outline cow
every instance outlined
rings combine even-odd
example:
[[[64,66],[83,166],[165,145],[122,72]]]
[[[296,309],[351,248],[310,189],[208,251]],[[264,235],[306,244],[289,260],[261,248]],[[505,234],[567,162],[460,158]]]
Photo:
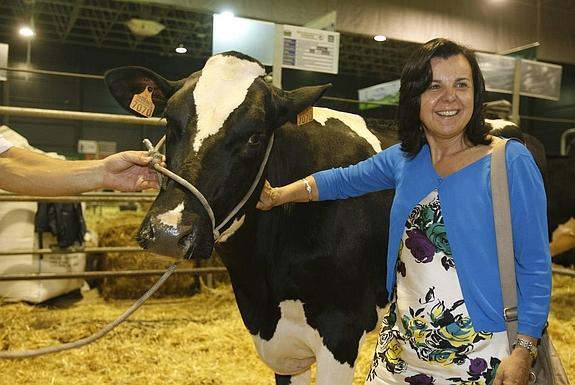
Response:
[[[541,173],[545,177],[547,170],[546,152],[542,143],[535,137],[529,134],[523,132],[519,126],[512,122],[504,119],[485,119],[485,123],[490,129],[490,135],[499,136],[505,138],[512,138],[520,140],[528,149],[531,153]]]
[[[393,135],[383,135],[370,131],[360,116],[313,106],[329,86],[302,87],[290,92],[274,87],[266,80],[264,67],[254,59],[237,52],[226,52],[209,58],[203,69],[179,81],[170,81],[143,67],[125,67],[109,70],[104,77],[108,87],[119,104],[136,116],[163,116],[167,120],[166,167],[195,186],[210,204],[216,224],[223,220],[255,182],[257,187],[231,221],[215,234],[208,211],[196,196],[171,179],[165,179],[156,199],[143,220],[138,236],[140,246],[154,252],[179,258],[193,259],[209,257],[214,246],[228,270],[240,314],[261,359],[274,371],[276,385],[310,384],[310,366],[317,364],[316,381],[317,385],[351,385],[359,348],[365,335],[377,326],[389,297],[385,285],[388,218],[393,192],[378,192],[347,200],[284,205],[265,213],[255,208],[265,178],[273,185],[283,185],[322,169],[353,164],[398,141]],[[141,100],[146,91],[148,108],[134,107],[134,98]],[[267,163],[263,158],[273,135],[274,141]],[[260,178],[257,174],[263,161],[265,169]]]
[[[549,156],[547,159],[548,167],[545,179],[548,199],[548,210],[549,228],[550,232],[554,231],[562,224],[575,217],[575,157],[571,156]],[[567,267],[575,265],[575,250],[566,250],[566,251],[553,257],[553,262]]]

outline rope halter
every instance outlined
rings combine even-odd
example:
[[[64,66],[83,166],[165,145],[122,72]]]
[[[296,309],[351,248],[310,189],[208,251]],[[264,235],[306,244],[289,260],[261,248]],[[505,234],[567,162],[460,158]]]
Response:
[[[148,138],[142,141],[148,150],[148,153],[152,158],[148,166],[165,176],[172,179],[190,191],[198,200],[202,205],[210,218],[214,240],[217,241],[221,235],[220,231],[237,213],[245,204],[253,193],[261,178],[270,155],[274,140],[274,134],[272,134],[268,143],[264,157],[257,174],[249,189],[237,205],[231,211],[220,224],[216,226],[215,216],[211,207],[204,195],[198,189],[185,179],[171,171],[161,165],[163,157],[159,150],[165,140],[165,134],[154,147]]]

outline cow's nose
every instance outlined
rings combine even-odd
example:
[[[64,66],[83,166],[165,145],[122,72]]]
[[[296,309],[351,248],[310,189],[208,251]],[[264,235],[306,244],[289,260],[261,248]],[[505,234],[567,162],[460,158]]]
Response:
[[[188,227],[183,231],[183,235],[179,238],[178,243],[184,253],[184,257],[187,259],[191,259],[196,245],[198,236],[197,235],[197,226]]]
[[[148,248],[150,243],[154,238],[154,230],[153,225],[151,222],[147,222],[142,224],[137,236],[136,239],[138,243],[143,249],[147,249]]]

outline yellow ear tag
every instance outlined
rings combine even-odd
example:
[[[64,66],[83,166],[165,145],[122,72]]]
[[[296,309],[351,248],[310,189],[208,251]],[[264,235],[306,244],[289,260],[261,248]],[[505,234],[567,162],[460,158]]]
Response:
[[[152,100],[152,96],[153,88],[148,85],[142,92],[138,94],[134,94],[130,104],[130,109],[148,118],[152,116],[155,110],[155,106]]]
[[[297,117],[297,125],[300,126],[307,123],[311,122],[313,119],[313,106],[310,106],[303,111],[298,114]]]

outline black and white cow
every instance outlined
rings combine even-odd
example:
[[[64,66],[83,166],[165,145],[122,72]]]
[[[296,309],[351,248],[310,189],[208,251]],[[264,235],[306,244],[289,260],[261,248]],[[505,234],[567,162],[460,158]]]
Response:
[[[545,180],[548,200],[548,212],[549,228],[550,232],[554,231],[560,225],[575,217],[575,157],[557,156],[547,158],[548,166]],[[572,249],[554,257],[553,261],[558,264],[565,266],[575,266],[575,250]]]
[[[307,87],[288,92],[274,87],[264,80],[265,68],[253,59],[233,51],[210,57],[203,70],[177,82],[171,82],[144,68],[128,67],[111,70],[106,75],[106,82],[117,101],[129,111],[133,96],[151,90],[156,116],[163,115],[167,119],[166,166],[193,184],[206,198],[213,209],[217,223],[221,221],[246,193],[255,178],[271,135],[275,132],[275,142],[264,174],[251,198],[217,240],[213,237],[211,223],[205,210],[194,196],[176,182],[167,180],[141,226],[139,240],[143,247],[165,255],[188,258],[208,257],[214,245],[227,267],[243,322],[251,334],[260,358],[276,373],[276,384],[310,384],[310,365],[317,362],[317,385],[348,385],[352,383],[354,367],[363,336],[377,326],[388,297],[385,286],[388,215],[392,192],[380,192],[348,200],[285,205],[266,212],[256,211],[255,206],[265,177],[274,185],[283,185],[322,169],[352,164],[368,157],[391,143],[379,139],[369,130],[360,116],[313,107],[313,121],[299,126],[294,124],[297,114],[312,106],[326,90],[327,86]]]

